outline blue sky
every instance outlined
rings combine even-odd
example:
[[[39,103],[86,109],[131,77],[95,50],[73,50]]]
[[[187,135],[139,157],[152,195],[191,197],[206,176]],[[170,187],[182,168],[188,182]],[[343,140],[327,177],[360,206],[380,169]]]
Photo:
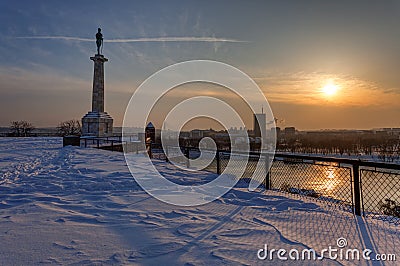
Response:
[[[28,120],[39,126],[55,126],[58,122],[72,118],[81,118],[90,108],[91,88],[93,64],[89,59],[96,51],[95,42],[59,39],[47,39],[42,37],[55,37],[94,38],[97,28],[102,27],[105,40],[153,38],[158,41],[105,43],[103,53],[110,60],[106,65],[106,110],[116,119],[116,125],[120,124],[128,100],[135,88],[151,74],[173,63],[196,59],[208,59],[221,61],[239,68],[254,78],[270,102],[275,116],[282,119],[282,126],[295,126],[302,129],[339,128],[400,127],[400,74],[400,1],[394,1],[44,1],[1,1],[0,6],[0,126],[8,126],[10,121],[20,119]],[[340,89],[334,97],[324,97],[319,90],[328,82],[335,82]],[[167,42],[162,39],[187,38],[183,41]],[[210,41],[199,41],[195,38],[210,38]]]

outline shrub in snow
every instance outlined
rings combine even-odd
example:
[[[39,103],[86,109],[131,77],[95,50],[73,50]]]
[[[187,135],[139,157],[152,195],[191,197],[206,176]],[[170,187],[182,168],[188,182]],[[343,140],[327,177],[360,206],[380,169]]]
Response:
[[[400,218],[400,203],[399,205],[396,201],[389,199],[385,199],[384,201],[380,201],[379,204],[379,208],[383,213],[383,214],[392,216]]]

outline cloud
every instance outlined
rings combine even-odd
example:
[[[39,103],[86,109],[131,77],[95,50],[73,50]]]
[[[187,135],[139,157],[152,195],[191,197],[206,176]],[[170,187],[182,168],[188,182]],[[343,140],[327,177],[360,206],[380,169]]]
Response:
[[[146,42],[210,42],[215,43],[219,42],[230,43],[248,43],[248,41],[239,40],[226,38],[208,37],[193,37],[187,36],[189,37],[162,37],[140,38],[136,38],[114,39],[105,39],[104,42],[109,43],[125,43]],[[96,40],[91,38],[86,38],[66,36],[21,36],[19,37],[14,37],[17,39],[25,39],[48,40],[60,40],[69,41],[88,42],[92,42]]]
[[[24,93],[29,91],[36,92],[40,92],[44,93],[50,91],[54,92],[65,91],[75,92],[87,88],[89,93],[91,90],[91,84],[90,79],[86,80],[80,79],[78,78],[57,73],[45,66],[37,64],[31,64],[32,70],[15,67],[6,67],[0,66],[0,82],[2,85],[2,93],[15,92],[19,92]]]
[[[378,106],[382,107],[393,106],[397,106],[400,101],[400,95],[398,88],[387,88],[369,80],[364,80],[354,76],[316,72],[307,73],[303,72],[288,73],[280,72],[268,72],[254,78],[263,90],[269,101],[276,102],[282,102],[296,104],[334,106],[351,106],[355,107]],[[339,86],[338,94],[328,97],[322,92],[322,87],[331,82]]]

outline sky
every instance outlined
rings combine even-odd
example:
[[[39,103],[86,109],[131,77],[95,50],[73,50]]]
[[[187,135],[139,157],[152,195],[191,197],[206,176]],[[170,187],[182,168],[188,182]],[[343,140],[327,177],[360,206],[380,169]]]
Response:
[[[215,60],[229,64],[248,74],[259,86],[268,100],[280,127],[293,126],[301,130],[324,129],[364,129],[386,127],[400,127],[400,1],[206,1],[5,1],[0,1],[0,126],[8,126],[12,120],[28,120],[38,127],[52,127],[65,120],[79,119],[91,109],[93,62],[88,58],[96,53],[95,36],[97,28],[101,26],[105,41],[102,53],[110,60],[105,65],[106,111],[114,117],[116,127],[121,125],[126,106],[133,93],[140,84],[155,72],[175,63],[198,59]],[[182,99],[182,90],[188,97],[203,93],[233,102],[235,96],[218,86],[203,86],[179,88],[162,100],[168,107]],[[156,108],[152,114],[156,126],[160,126],[163,108]],[[252,114],[244,112],[245,124],[252,128]],[[208,125],[193,125],[201,128]]]

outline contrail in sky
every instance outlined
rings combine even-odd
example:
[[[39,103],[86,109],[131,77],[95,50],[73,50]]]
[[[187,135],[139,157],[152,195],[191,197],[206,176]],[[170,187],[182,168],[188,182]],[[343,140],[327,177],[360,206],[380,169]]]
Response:
[[[124,43],[145,42],[216,42],[239,43],[246,43],[249,41],[244,41],[233,39],[224,38],[208,37],[155,37],[151,38],[139,38],[117,39],[105,39],[104,42],[111,43]],[[96,39],[65,36],[22,36],[20,37],[15,37],[18,39],[34,39],[41,40],[39,39],[48,40],[60,40],[71,41],[88,42],[92,42]]]

